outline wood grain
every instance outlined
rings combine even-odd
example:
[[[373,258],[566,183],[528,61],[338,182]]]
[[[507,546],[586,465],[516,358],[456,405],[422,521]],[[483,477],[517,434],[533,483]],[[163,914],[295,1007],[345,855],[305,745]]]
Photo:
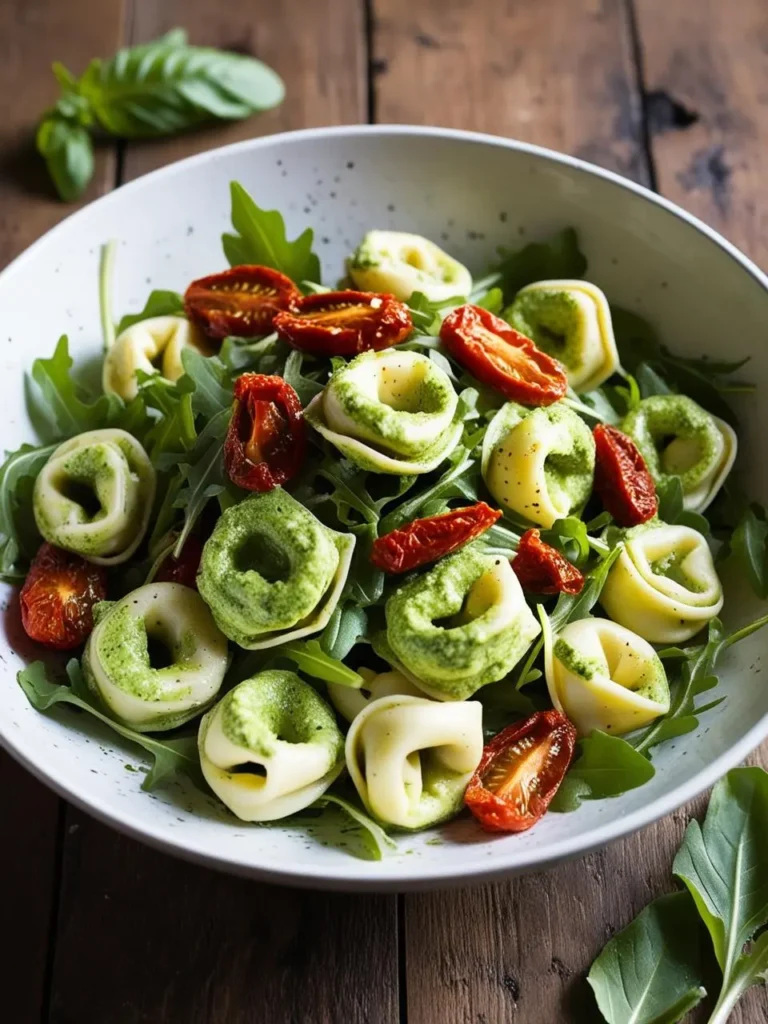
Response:
[[[768,6],[761,0],[739,0],[735,3],[701,0],[697,3],[671,3],[666,0],[635,0],[648,105],[652,150],[659,190],[724,233],[762,266],[768,269],[768,209],[764,163],[765,140],[768,136]]]
[[[465,0],[373,0],[374,26],[375,113],[377,121],[431,124],[484,131],[542,144],[584,158],[647,184],[648,174],[641,142],[641,116],[623,0],[550,0],[546,3],[494,0],[468,4]]]
[[[64,60],[78,73],[95,54],[112,52],[118,44],[122,23],[121,0],[71,0],[65,5],[55,0],[5,0],[0,6],[0,268],[73,209],[57,201],[43,163],[34,150],[34,130],[38,117],[56,98],[58,88],[49,68],[53,60]],[[0,977],[5,1018],[20,1024],[39,1020],[44,1007],[51,926],[55,911],[61,813],[60,800],[5,754],[0,752],[0,818],[4,840],[0,845],[0,894],[5,922],[13,927],[13,940],[5,944]],[[94,179],[84,202],[112,186],[114,179],[114,150],[106,147],[98,154]],[[16,685],[5,670],[2,685]]]
[[[389,1024],[398,1017],[397,898],[308,893],[249,883],[175,861],[117,834],[70,808],[67,815],[61,897],[51,998],[51,1024],[183,1024],[336,1024],[341,1021]],[[149,145],[127,145],[123,157],[124,180],[191,153],[264,132],[364,118],[366,92],[362,6],[344,4],[348,17],[339,19],[340,4],[324,0],[310,7],[299,0],[276,4],[253,0],[226,7],[196,0],[160,3],[136,0],[129,21],[131,42],[145,41],[180,23],[188,29],[192,41],[250,52],[276,67],[286,79],[288,100],[280,109],[256,119]]]

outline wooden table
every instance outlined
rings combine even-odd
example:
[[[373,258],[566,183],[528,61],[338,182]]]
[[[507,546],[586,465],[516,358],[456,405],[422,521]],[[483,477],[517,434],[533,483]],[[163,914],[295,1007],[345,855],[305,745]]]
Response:
[[[768,7],[760,0],[348,0],[1,0],[0,16],[0,259],[4,264],[72,209],[56,203],[32,148],[33,125],[56,91],[48,65],[57,58],[79,73],[89,59],[153,37],[180,23],[195,41],[258,55],[278,69],[288,86],[284,105],[259,119],[162,143],[104,148],[88,199],[181,156],[256,134],[317,125],[377,121],[455,126],[529,140],[586,158],[650,186],[701,216],[768,268],[768,210],[759,145],[768,139]],[[692,807],[593,856],[543,874],[471,890],[402,897],[304,893],[233,879],[168,858],[114,832],[66,805],[4,756],[0,760],[0,878],[6,950],[0,971],[2,1019],[10,1024],[316,1024],[470,1024],[564,1024],[597,1019],[583,974],[607,938],[670,883],[669,867]],[[732,1019],[739,1024],[766,1022],[766,991],[753,990]]]

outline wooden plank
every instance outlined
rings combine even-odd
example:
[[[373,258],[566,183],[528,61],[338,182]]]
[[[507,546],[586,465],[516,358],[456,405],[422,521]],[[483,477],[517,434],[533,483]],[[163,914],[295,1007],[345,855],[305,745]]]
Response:
[[[645,86],[648,92],[652,151],[660,191],[718,229],[755,259],[764,269],[768,268],[768,212],[764,168],[764,141],[768,134],[768,8],[762,0],[741,0],[737,3],[669,3],[664,0],[636,0],[637,21],[642,51]]]
[[[119,43],[122,21],[121,0],[74,0],[64,5],[55,0],[8,0],[0,5],[0,237],[0,268],[75,208],[57,201],[43,164],[34,149],[34,128],[41,113],[55,101],[58,88],[49,68],[53,60],[62,60],[78,74],[93,56],[112,52]],[[6,1018],[20,1024],[39,1020],[44,1007],[50,933],[58,880],[61,804],[58,798],[8,757],[0,752],[0,813],[5,841],[0,844],[0,894],[5,922],[13,922],[13,941],[6,944],[0,974]],[[114,180],[114,150],[107,146],[98,153],[95,175],[86,200],[111,187]],[[3,685],[15,685],[8,677]]]
[[[547,3],[486,0],[481,4],[455,0],[373,0],[375,27],[373,42],[376,120],[387,122],[407,122],[479,130],[541,144],[587,159],[647,184],[648,174],[641,143],[641,113],[632,64],[630,41],[623,0],[551,0]]]
[[[387,1024],[397,1018],[397,898],[295,892],[232,878],[175,861],[111,831],[77,812],[68,812],[61,906],[51,1006],[54,1021],[121,1022],[163,1021],[167,1024],[234,1024],[256,1022],[331,1024],[341,1021]],[[126,179],[182,156],[251,135],[315,124],[365,119],[365,48],[361,5],[344,4],[344,17],[339,17],[340,5],[327,0],[309,6],[298,0],[278,4],[248,0],[235,8],[194,0],[159,3],[137,0],[131,21],[133,41],[147,40],[180,23],[189,29],[192,42],[231,47],[257,55],[279,69],[286,81],[288,100],[279,110],[250,121],[150,145],[128,145],[123,159]]]

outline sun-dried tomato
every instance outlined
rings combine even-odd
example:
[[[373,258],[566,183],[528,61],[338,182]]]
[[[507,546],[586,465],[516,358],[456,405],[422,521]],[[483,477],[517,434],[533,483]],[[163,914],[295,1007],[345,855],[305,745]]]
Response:
[[[234,407],[224,448],[225,467],[231,480],[238,486],[251,491],[268,491],[294,477],[303,463],[306,447],[306,429],[301,403],[294,389],[281,377],[249,373],[237,377],[234,387]]]
[[[204,333],[213,339],[222,339],[227,336],[252,337],[269,333],[276,314],[282,310],[292,309],[301,297],[301,292],[287,276],[271,268],[255,265],[243,265],[195,280],[188,286],[184,299],[185,311],[188,318],[199,326]]]
[[[370,558],[375,566],[389,573],[403,573],[437,560],[470,542],[488,529],[501,517],[501,512],[490,507],[484,501],[473,505],[433,516],[416,520],[377,539],[372,546]]]
[[[171,554],[167,555],[161,563],[155,575],[155,581],[178,583],[196,590],[196,578],[202,554],[203,543],[200,537],[195,534],[190,534],[186,539],[182,550],[178,558]]]
[[[596,459],[594,487],[604,506],[620,527],[632,527],[645,522],[657,515],[658,501],[654,481],[640,452],[631,438],[613,426],[600,423],[593,431],[596,448]]]
[[[536,713],[524,721],[508,726],[486,745],[477,769],[465,792],[465,804],[487,832],[520,832],[529,829],[543,816],[563,780],[573,757],[577,735],[575,727],[560,711],[550,710]]]
[[[529,529],[522,535],[517,552],[512,562],[512,567],[524,589],[538,594],[553,594],[557,593],[578,594],[582,590],[585,581],[582,573],[556,549],[542,540],[538,529]]]
[[[475,377],[482,383],[501,393],[506,399],[528,405],[543,406],[556,402],[566,394],[567,378],[563,365],[539,349],[532,340],[514,329],[503,320],[482,307],[471,305],[464,305],[453,310],[443,321],[440,332],[441,340],[450,354]]]
[[[281,338],[294,348],[317,355],[328,356],[353,356],[367,350],[381,350],[401,342],[411,333],[413,326],[408,307],[391,295],[350,290],[306,295],[292,310],[281,313],[275,318],[274,327]]]
[[[79,556],[45,542],[39,549],[32,563],[20,593],[21,618],[24,629],[31,639],[59,650],[67,650],[77,647],[85,641],[93,628],[93,606],[106,598],[107,576],[105,568],[88,562]]]

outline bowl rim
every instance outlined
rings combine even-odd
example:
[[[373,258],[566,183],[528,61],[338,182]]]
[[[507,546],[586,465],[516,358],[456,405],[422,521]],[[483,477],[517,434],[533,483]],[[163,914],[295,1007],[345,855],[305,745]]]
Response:
[[[616,815],[610,822],[557,843],[557,850],[544,857],[534,845],[489,865],[472,860],[465,866],[382,860],[373,864],[349,857],[339,864],[317,866],[304,862],[296,869],[257,865],[231,851],[213,854],[197,849],[135,815],[116,814],[106,801],[95,801],[84,787],[69,786],[25,755],[9,733],[0,728],[0,746],[61,797],[102,822],[153,847],[195,863],[271,883],[326,889],[375,892],[414,891],[490,882],[525,872],[545,869],[570,858],[582,856],[634,832],[667,815],[700,794],[748,756],[768,735],[768,714],[764,715],[729,749],[684,782],[630,815]],[[717,231],[673,202],[630,179],[581,159],[537,145],[490,134],[456,129],[402,124],[353,125],[323,126],[262,136],[219,147],[170,163],[107,193],[69,215],[37,239],[0,272],[0,283],[69,225],[95,206],[104,209],[112,203],[121,203],[151,182],[182,173],[189,167],[216,161],[234,153],[267,148],[286,141],[298,142],[369,135],[397,137],[430,137],[496,147],[534,156],[549,163],[574,169],[630,192],[682,220],[712,241],[768,292],[768,277],[742,252]]]

